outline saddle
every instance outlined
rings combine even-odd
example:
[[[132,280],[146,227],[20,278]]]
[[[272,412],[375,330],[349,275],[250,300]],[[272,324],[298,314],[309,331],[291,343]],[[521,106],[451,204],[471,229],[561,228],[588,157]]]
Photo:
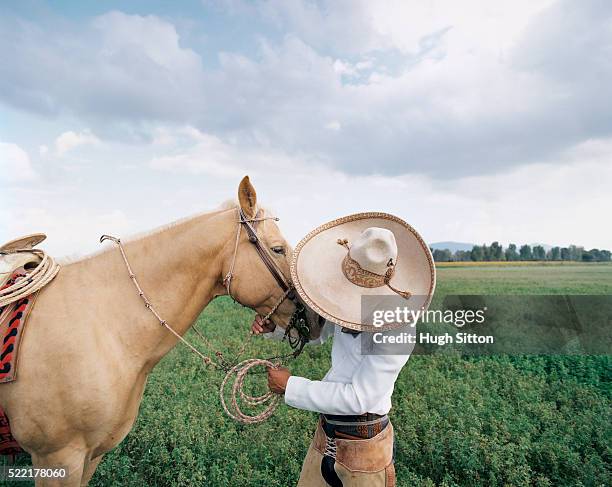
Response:
[[[32,249],[37,245],[46,239],[46,235],[41,233],[36,233],[13,240],[5,244],[0,247],[0,290],[9,281],[16,270],[20,268],[27,270],[32,269],[39,265],[42,260],[42,256],[38,253],[26,251]]]
[[[38,233],[16,239],[0,246],[0,308],[12,303],[39,290],[50,282],[59,272],[60,267],[50,255],[46,254],[43,250],[33,248],[45,239],[46,235]]]

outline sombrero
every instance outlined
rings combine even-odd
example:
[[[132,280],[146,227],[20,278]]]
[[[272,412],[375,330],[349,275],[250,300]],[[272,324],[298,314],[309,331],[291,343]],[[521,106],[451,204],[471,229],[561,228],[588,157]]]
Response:
[[[357,331],[381,331],[400,327],[406,323],[398,322],[375,326],[371,323],[371,317],[363,316],[363,299],[375,300],[379,298],[388,303],[390,298],[399,305],[415,312],[427,309],[432,299],[436,280],[434,262],[429,248],[415,229],[401,219],[393,215],[379,212],[368,212],[355,214],[336,219],[317,227],[302,239],[294,250],[291,266],[291,274],[295,289],[305,303],[322,317],[340,326]]]

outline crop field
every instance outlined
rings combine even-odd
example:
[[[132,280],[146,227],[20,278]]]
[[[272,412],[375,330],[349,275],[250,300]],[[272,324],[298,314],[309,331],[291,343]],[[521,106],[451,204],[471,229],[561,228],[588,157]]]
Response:
[[[459,261],[437,262],[436,263],[437,268],[454,267],[535,267],[548,267],[587,266],[592,264],[578,261],[545,261]],[[610,265],[610,263],[604,262],[598,262],[594,265]]]
[[[610,484],[611,423],[610,388],[612,358],[607,356],[497,356],[465,358],[457,355],[412,356],[396,384],[391,415],[396,431],[396,466],[399,486],[602,486]],[[217,371],[205,368],[195,356],[179,344],[151,374],[135,428],[119,446],[105,456],[92,481],[93,486],[295,486],[317,419],[315,414],[280,405],[274,416],[264,424],[244,426],[224,416],[217,391],[222,377]],[[568,265],[490,266],[444,266],[439,268],[436,301],[449,294],[612,294],[612,266],[603,264]],[[196,324],[230,359],[246,336],[254,313],[223,298],[212,303]],[[289,364],[292,373],[315,379],[323,377],[330,364],[330,343],[320,347],[309,347],[297,360]],[[264,357],[289,350],[286,345],[256,337],[246,355]],[[253,387],[262,388],[265,375],[261,374]],[[188,337],[205,348],[191,331]]]

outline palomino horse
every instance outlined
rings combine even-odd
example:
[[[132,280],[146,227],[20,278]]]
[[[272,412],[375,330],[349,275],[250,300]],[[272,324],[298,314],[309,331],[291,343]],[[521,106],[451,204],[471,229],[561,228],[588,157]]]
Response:
[[[148,375],[161,358],[175,346],[177,339],[146,310],[128,275],[119,250],[114,247],[109,251],[66,265],[53,282],[41,291],[30,317],[20,351],[18,377],[16,381],[0,385],[0,404],[9,418],[14,438],[31,454],[34,467],[66,467],[70,476],[65,479],[40,479],[36,485],[86,486],[103,455],[123,440],[133,426]],[[277,282],[261,259],[243,230],[235,253],[239,208],[235,207],[201,215],[125,244],[126,253],[142,287],[160,314],[182,336],[213,298],[227,293],[222,281],[235,258],[231,293],[236,300],[262,314],[269,312],[283,294]],[[259,221],[258,233],[280,270],[288,277],[290,249],[273,220]],[[247,218],[254,218],[257,212],[256,192],[246,176],[239,185],[239,204]],[[284,300],[272,318],[277,324],[286,325],[295,307],[291,301]]]

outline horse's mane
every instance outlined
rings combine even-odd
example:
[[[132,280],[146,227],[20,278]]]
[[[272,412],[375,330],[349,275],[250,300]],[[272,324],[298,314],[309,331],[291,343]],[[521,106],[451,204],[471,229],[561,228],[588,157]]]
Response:
[[[228,199],[212,210],[201,212],[187,216],[157,227],[153,229],[137,233],[127,237],[121,237],[122,244],[136,241],[159,233],[204,215],[228,210],[237,208],[239,204],[237,200],[233,199]],[[59,264],[66,266],[75,263],[85,261],[107,252],[115,248],[110,244],[104,244],[102,249],[85,255],[73,254],[57,259]],[[262,208],[267,212],[267,208]]]
[[[238,201],[229,199],[220,204],[219,206],[211,210],[197,213],[189,216],[178,219],[166,224],[125,237],[121,237],[122,244],[136,241],[159,233],[204,215],[232,209],[238,207]],[[114,248],[111,244],[104,244],[102,249],[85,255],[73,254],[58,259],[58,263],[64,266],[91,259],[105,253]]]

